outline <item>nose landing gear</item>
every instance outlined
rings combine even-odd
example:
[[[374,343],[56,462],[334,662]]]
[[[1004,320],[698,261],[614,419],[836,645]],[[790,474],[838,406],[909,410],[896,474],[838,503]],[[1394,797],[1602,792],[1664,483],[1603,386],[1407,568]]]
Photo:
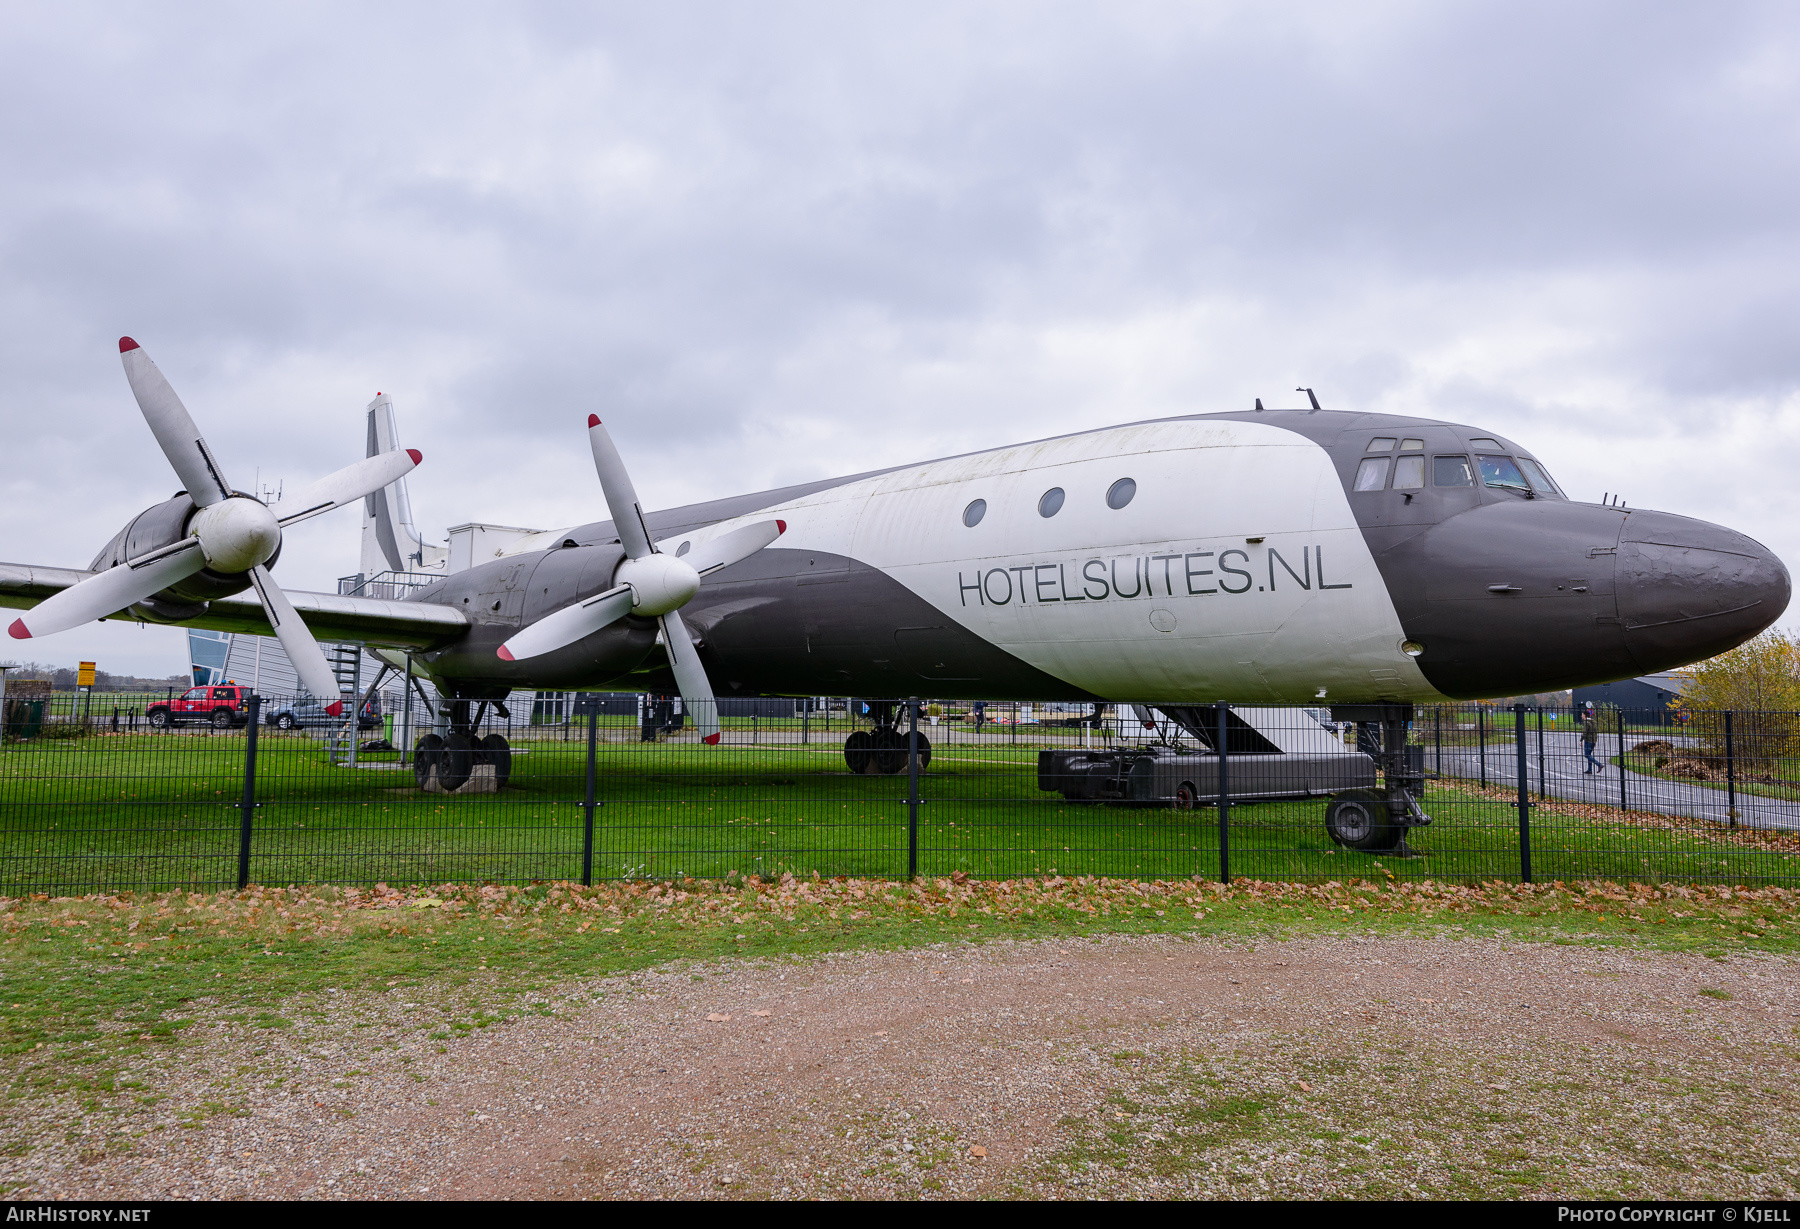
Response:
[[[863,775],[895,775],[907,770],[910,729],[897,728],[895,709],[900,707],[904,716],[904,707],[892,701],[870,702],[870,714],[877,727],[872,731],[854,731],[844,742],[844,756],[846,764],[852,773]],[[922,771],[929,765],[931,754],[930,740],[921,731],[917,736],[919,767]]]
[[[1383,788],[1349,790],[1334,796],[1326,808],[1325,823],[1328,835],[1337,844],[1364,852],[1412,856],[1405,839],[1408,830],[1432,823],[1417,802],[1425,790],[1424,747],[1408,745],[1407,732],[1414,715],[1411,704],[1382,704],[1378,705],[1341,705],[1332,707],[1332,720],[1357,723],[1357,748],[1374,759],[1382,775]]]

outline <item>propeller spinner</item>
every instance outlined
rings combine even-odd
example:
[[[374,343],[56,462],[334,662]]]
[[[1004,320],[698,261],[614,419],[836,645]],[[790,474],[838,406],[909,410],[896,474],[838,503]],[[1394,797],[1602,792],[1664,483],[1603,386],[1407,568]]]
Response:
[[[413,469],[423,458],[417,450],[396,450],[360,461],[295,492],[272,508],[233,489],[192,418],[162,373],[133,339],[124,336],[119,342],[125,374],[154,437],[198,510],[189,523],[187,537],[99,573],[47,599],[11,624],[8,632],[16,640],[46,635],[109,616],[148,598],[205,568],[226,576],[245,575],[256,592],[273,629],[305,687],[322,700],[339,695],[338,683],[315,639],[264,565],[279,549],[285,528],[371,494]],[[339,699],[325,706],[330,716],[340,716],[344,704]]]
[[[581,640],[629,614],[658,618],[677,686],[688,709],[694,714],[704,742],[712,746],[720,740],[716,699],[679,609],[695,596],[703,578],[764,548],[786,531],[786,523],[779,520],[754,523],[720,536],[695,548],[686,558],[665,553],[652,541],[635,489],[615,445],[597,415],[588,416],[588,432],[597,474],[626,558],[616,571],[614,588],[562,608],[521,630],[496,651],[503,660],[518,661],[544,654]]]

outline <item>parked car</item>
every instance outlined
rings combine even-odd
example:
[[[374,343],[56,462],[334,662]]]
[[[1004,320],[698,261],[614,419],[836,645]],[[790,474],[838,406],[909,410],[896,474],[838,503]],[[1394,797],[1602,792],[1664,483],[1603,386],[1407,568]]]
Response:
[[[156,701],[146,706],[146,719],[153,728],[161,729],[188,724],[209,724],[222,730],[247,722],[249,689],[233,684],[196,686],[174,700]]]
[[[264,719],[266,723],[283,730],[302,728],[333,727],[341,724],[342,718],[328,715],[320,701],[313,697],[303,697],[293,701],[272,706],[265,710]],[[374,710],[375,706],[372,700],[358,716],[357,726],[360,731],[374,730],[381,723]]]

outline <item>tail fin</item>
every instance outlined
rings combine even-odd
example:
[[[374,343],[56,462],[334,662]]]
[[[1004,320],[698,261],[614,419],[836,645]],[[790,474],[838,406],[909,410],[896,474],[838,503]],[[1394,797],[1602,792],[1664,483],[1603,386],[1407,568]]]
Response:
[[[426,542],[414,525],[404,477],[366,498],[362,526],[361,571],[368,577],[385,570],[417,572],[443,569],[449,555],[446,547]],[[373,456],[399,447],[391,396],[380,394],[368,405],[367,456]]]

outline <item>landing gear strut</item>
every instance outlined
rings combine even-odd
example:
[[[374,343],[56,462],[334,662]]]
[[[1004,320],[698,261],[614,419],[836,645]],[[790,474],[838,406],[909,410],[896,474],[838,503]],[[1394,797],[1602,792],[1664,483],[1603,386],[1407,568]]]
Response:
[[[906,717],[904,706],[892,701],[871,701],[868,707],[876,728],[872,731],[856,731],[847,738],[844,745],[845,762],[852,773],[871,775],[893,775],[907,770],[909,730],[896,725],[896,707],[903,722]],[[920,770],[928,767],[931,756],[931,743],[924,733],[917,734]]]
[[[416,744],[413,765],[416,780],[421,789],[427,789],[435,775],[437,787],[446,792],[454,792],[464,787],[482,766],[491,770],[495,791],[504,788],[510,776],[511,758],[510,744],[504,736],[497,734],[477,735],[489,705],[485,700],[471,717],[469,700],[449,700],[444,705],[448,720],[439,719],[443,733],[425,734]],[[501,716],[507,715],[504,705],[494,704]]]
[[[1325,825],[1333,842],[1364,852],[1411,854],[1404,840],[1408,829],[1428,825],[1432,821],[1419,806],[1425,781],[1423,746],[1409,746],[1406,733],[1414,715],[1411,704],[1384,704],[1376,705],[1340,705],[1332,707],[1332,720],[1357,723],[1357,749],[1371,756],[1382,774],[1383,788],[1350,790],[1335,796],[1326,808]]]

